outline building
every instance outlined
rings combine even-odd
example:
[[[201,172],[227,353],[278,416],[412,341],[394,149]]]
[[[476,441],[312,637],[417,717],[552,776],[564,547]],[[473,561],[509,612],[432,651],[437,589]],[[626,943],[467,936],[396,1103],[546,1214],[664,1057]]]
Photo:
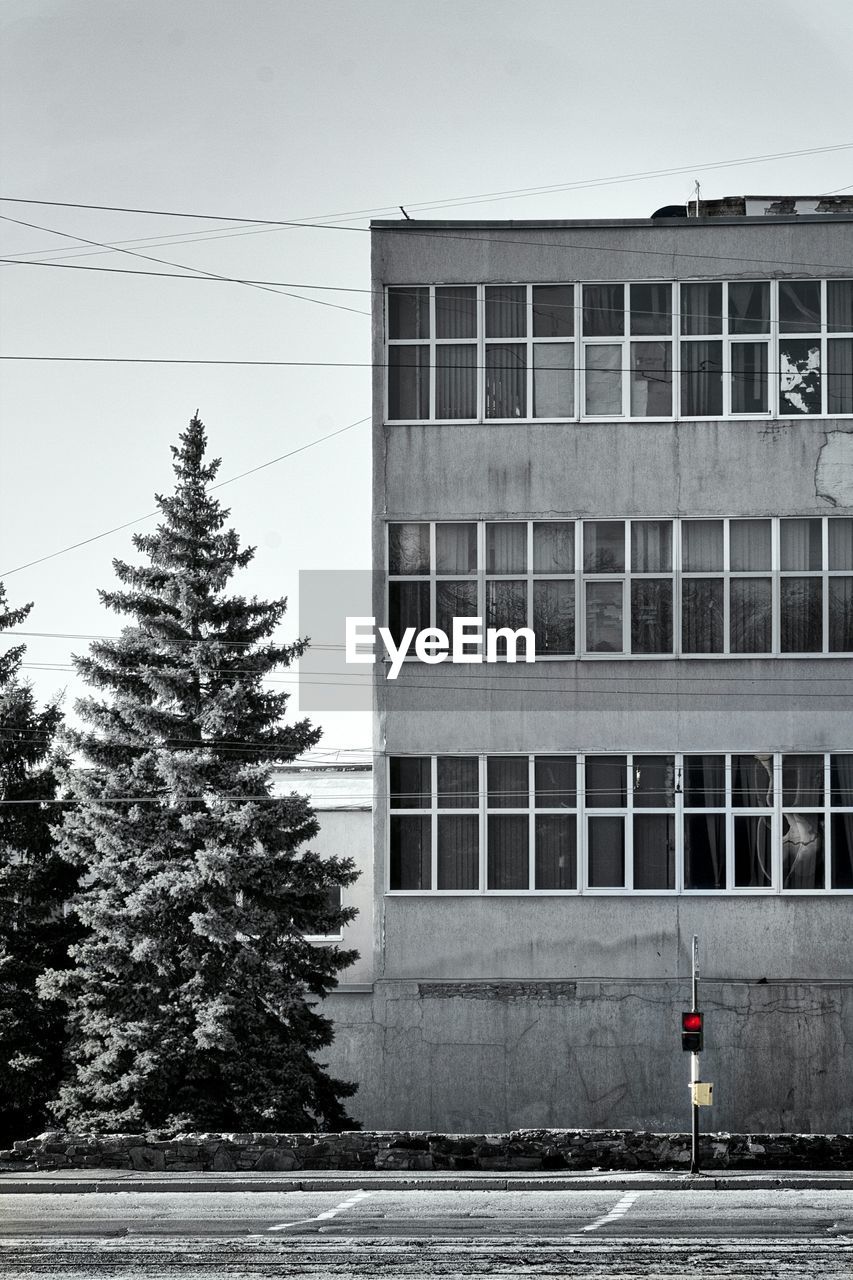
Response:
[[[686,1127],[688,1063],[680,1049],[680,1009],[688,1007],[691,937],[699,936],[706,1033],[701,1075],[715,1083],[715,1104],[702,1123],[715,1129],[835,1131],[853,1128],[853,515],[853,200],[749,197],[664,210],[668,216],[623,221],[374,222],[374,612],[393,628],[440,626],[461,615],[536,632],[537,661],[463,665],[407,660],[397,680],[376,669],[373,990],[334,998],[340,1062],[361,1085],[353,1110],[369,1125],[477,1132],[541,1126]]]

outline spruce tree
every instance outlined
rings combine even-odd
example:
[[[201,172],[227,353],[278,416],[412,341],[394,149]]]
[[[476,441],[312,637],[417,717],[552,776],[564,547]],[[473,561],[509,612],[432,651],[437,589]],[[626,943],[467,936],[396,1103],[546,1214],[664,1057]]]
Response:
[[[58,815],[52,803],[56,793],[54,739],[62,717],[57,701],[39,710],[30,687],[19,678],[25,646],[15,644],[0,655],[0,1137],[5,1142],[33,1135],[45,1127],[48,1103],[58,1088],[62,1071],[64,1036],[63,1007],[55,1001],[42,1001],[37,994],[37,982],[43,971],[68,965],[68,949],[78,931],[64,909],[76,886],[76,871],[56,853],[50,826]],[[8,607],[4,585],[0,582],[0,633],[18,625],[27,618],[32,606]]]
[[[72,802],[63,818],[61,841],[66,858],[89,869],[74,908],[88,933],[74,949],[76,968],[49,977],[43,987],[68,1001],[73,1073],[61,1091],[54,1111],[70,1127],[115,1131],[162,1129],[316,1130],[352,1127],[341,1102],[356,1086],[331,1078],[315,1055],[332,1042],[332,1025],[315,1007],[357,953],[305,942],[305,935],[334,932],[355,912],[330,905],[330,891],[356,878],[350,858],[322,858],[306,846],[319,827],[306,797],[271,795],[272,765],[292,760],[317,742],[321,733],[304,719],[287,726],[282,721],[289,694],[264,687],[264,677],[303,653],[303,640],[286,646],[270,639],[285,612],[287,600],[263,601],[226,592],[230,580],[254,555],[225,524],[229,514],[210,492],[220,460],[205,462],[206,436],[197,416],[172,450],[177,483],[172,495],[155,497],[162,517],[154,533],[132,538],[146,564],[112,563],[123,589],[99,592],[106,608],[134,619],[116,639],[99,639],[75,662],[79,673],[97,692],[75,705],[84,727],[68,735],[83,765],[64,775]]]

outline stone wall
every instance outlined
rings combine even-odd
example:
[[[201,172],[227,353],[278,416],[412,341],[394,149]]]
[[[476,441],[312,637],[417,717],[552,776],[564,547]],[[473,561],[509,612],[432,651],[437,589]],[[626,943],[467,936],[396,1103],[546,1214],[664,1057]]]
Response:
[[[344,1170],[433,1170],[534,1171],[686,1168],[690,1158],[690,1135],[611,1130],[521,1130],[510,1133],[486,1135],[445,1135],[420,1132],[348,1132],[337,1134],[203,1133],[153,1133],[137,1135],[91,1135],[51,1131],[14,1144],[12,1149],[0,1151],[0,1171],[20,1173],[41,1170],[108,1168],[166,1172]],[[702,1167],[725,1169],[837,1169],[853,1167],[853,1135],[711,1134],[701,1136]]]

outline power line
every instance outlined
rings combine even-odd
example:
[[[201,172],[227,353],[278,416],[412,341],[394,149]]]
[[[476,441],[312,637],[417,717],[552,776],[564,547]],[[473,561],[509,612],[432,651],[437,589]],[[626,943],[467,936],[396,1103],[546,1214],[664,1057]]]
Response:
[[[84,546],[161,514],[160,508],[156,510],[77,542],[9,570],[0,572],[0,580],[22,570],[55,558],[79,547]],[[370,420],[368,415],[358,420],[330,433],[310,441],[294,449],[211,486],[211,490],[216,490],[286,459],[342,434]]]

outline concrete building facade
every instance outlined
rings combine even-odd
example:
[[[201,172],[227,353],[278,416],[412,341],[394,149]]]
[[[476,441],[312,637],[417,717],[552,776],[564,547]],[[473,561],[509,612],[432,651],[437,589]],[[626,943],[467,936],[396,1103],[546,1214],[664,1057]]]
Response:
[[[706,1032],[701,1075],[715,1084],[715,1105],[703,1122],[714,1129],[833,1131],[853,1128],[853,317],[853,205],[747,198],[668,217],[617,222],[380,222],[373,225],[374,348],[374,613],[394,630],[450,627],[454,616],[536,633],[536,662],[406,663],[395,681],[376,664],[372,990],[334,998],[337,1068],[361,1083],[354,1113],[372,1126],[479,1132],[552,1125],[682,1128],[688,1123],[687,1057],[680,1052],[679,1013],[689,1002],[690,938],[699,935]]]

